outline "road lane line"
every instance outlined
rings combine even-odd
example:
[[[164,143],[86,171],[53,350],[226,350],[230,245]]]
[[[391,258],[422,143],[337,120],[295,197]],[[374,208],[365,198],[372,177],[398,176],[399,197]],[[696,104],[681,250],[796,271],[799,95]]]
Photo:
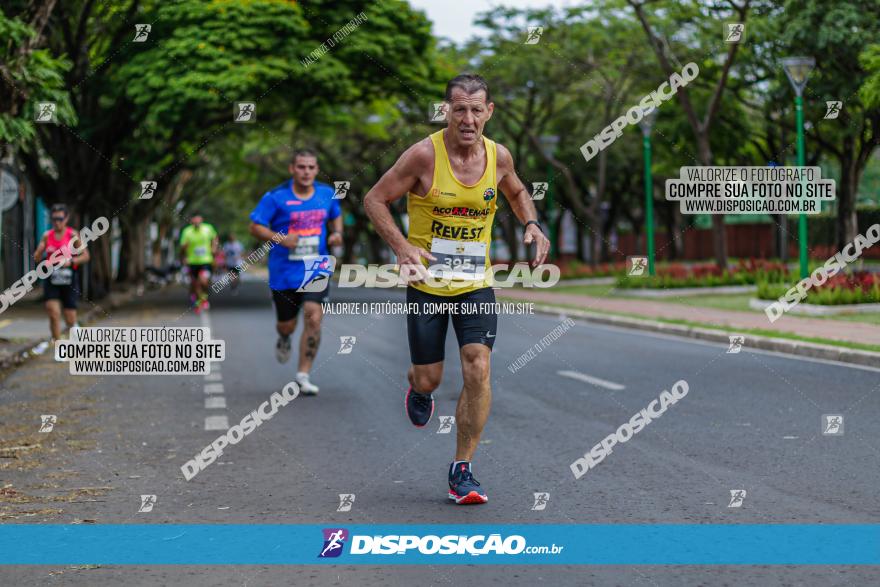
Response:
[[[221,396],[210,396],[205,398],[205,409],[222,409],[227,408],[225,398]]]
[[[205,431],[222,430],[226,430],[229,428],[227,416],[225,415],[217,415],[213,416],[207,416],[205,419]]]
[[[204,394],[221,394],[205,397],[205,409],[226,409],[226,401],[222,394],[224,393],[224,388],[218,363],[212,366],[211,373],[205,374]],[[205,431],[221,430],[224,431],[229,428],[228,419],[226,415],[214,415],[205,417]],[[210,333],[211,324],[209,313],[206,311],[201,314],[201,323],[203,327],[207,327]]]
[[[4,328],[12,322],[13,321],[9,319],[5,319],[1,321],[0,322],[0,329]]]
[[[615,391],[625,389],[624,385],[597,378],[577,371],[566,371],[558,371],[557,374],[561,376],[566,377]]]

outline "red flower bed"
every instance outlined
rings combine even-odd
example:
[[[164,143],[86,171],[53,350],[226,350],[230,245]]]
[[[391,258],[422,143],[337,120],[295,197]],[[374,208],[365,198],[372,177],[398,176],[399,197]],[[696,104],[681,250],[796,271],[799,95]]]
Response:
[[[835,305],[869,303],[880,303],[880,274],[863,271],[856,271],[848,274],[842,272],[834,276],[821,285],[810,289],[806,301],[811,304],[828,305]],[[794,285],[790,279],[787,283],[763,283],[759,285],[758,298],[768,300],[775,300],[783,296]]]
[[[836,288],[850,290],[860,290],[867,292],[871,290],[875,287],[880,287],[880,274],[863,271],[856,271],[850,274],[839,273],[829,279],[817,289],[831,289]]]

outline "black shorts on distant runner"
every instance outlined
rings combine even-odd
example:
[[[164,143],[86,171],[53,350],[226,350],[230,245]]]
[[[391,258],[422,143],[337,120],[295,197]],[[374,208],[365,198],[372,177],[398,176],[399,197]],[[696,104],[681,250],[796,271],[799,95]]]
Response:
[[[305,292],[294,289],[282,290],[271,290],[277,318],[277,322],[286,322],[296,318],[304,302],[308,302],[325,303],[329,301],[330,286],[329,282],[327,287],[324,291],[314,292]]]
[[[407,304],[416,304],[417,312],[410,311],[407,315],[407,327],[411,359],[412,363],[418,365],[430,364],[443,361],[445,356],[445,343],[450,316],[460,349],[466,344],[477,343],[482,344],[492,349],[494,344],[497,330],[497,315],[494,290],[488,287],[453,296],[444,296],[426,293],[411,287],[407,287]],[[456,304],[455,307],[446,306],[442,312],[431,312],[431,305],[438,305],[433,308],[438,309],[439,304]]]
[[[79,294],[79,289],[76,283],[76,278],[70,285],[56,285],[51,283],[49,279],[43,280],[44,292],[44,300],[60,300],[63,309],[77,309]]]
[[[188,265],[189,275],[191,279],[196,279],[200,274],[203,270],[208,272],[208,277],[210,277],[212,273],[212,265],[208,264],[200,264],[196,265]]]

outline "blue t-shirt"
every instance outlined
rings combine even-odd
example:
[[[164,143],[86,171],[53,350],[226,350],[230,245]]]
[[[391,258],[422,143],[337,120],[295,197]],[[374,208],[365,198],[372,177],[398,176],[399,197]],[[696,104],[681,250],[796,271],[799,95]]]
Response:
[[[300,287],[304,279],[305,269],[303,257],[311,255],[328,255],[326,240],[327,233],[326,222],[340,216],[341,212],[339,200],[333,200],[334,188],[326,184],[315,182],[313,196],[306,200],[300,198],[292,191],[292,180],[289,180],[265,193],[249,217],[253,222],[268,227],[273,231],[284,234],[297,234],[299,238],[296,250],[291,250],[277,243],[271,250],[268,259],[270,289],[275,290],[295,289]]]

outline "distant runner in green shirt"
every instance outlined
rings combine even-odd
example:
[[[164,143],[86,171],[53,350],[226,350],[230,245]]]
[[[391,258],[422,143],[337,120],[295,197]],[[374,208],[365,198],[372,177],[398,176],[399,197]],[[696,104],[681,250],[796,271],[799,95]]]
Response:
[[[208,308],[207,291],[211,274],[214,256],[219,244],[218,234],[212,225],[204,222],[202,216],[198,213],[193,213],[190,224],[183,229],[180,236],[181,253],[183,264],[187,266],[190,278],[190,298],[197,314]]]

